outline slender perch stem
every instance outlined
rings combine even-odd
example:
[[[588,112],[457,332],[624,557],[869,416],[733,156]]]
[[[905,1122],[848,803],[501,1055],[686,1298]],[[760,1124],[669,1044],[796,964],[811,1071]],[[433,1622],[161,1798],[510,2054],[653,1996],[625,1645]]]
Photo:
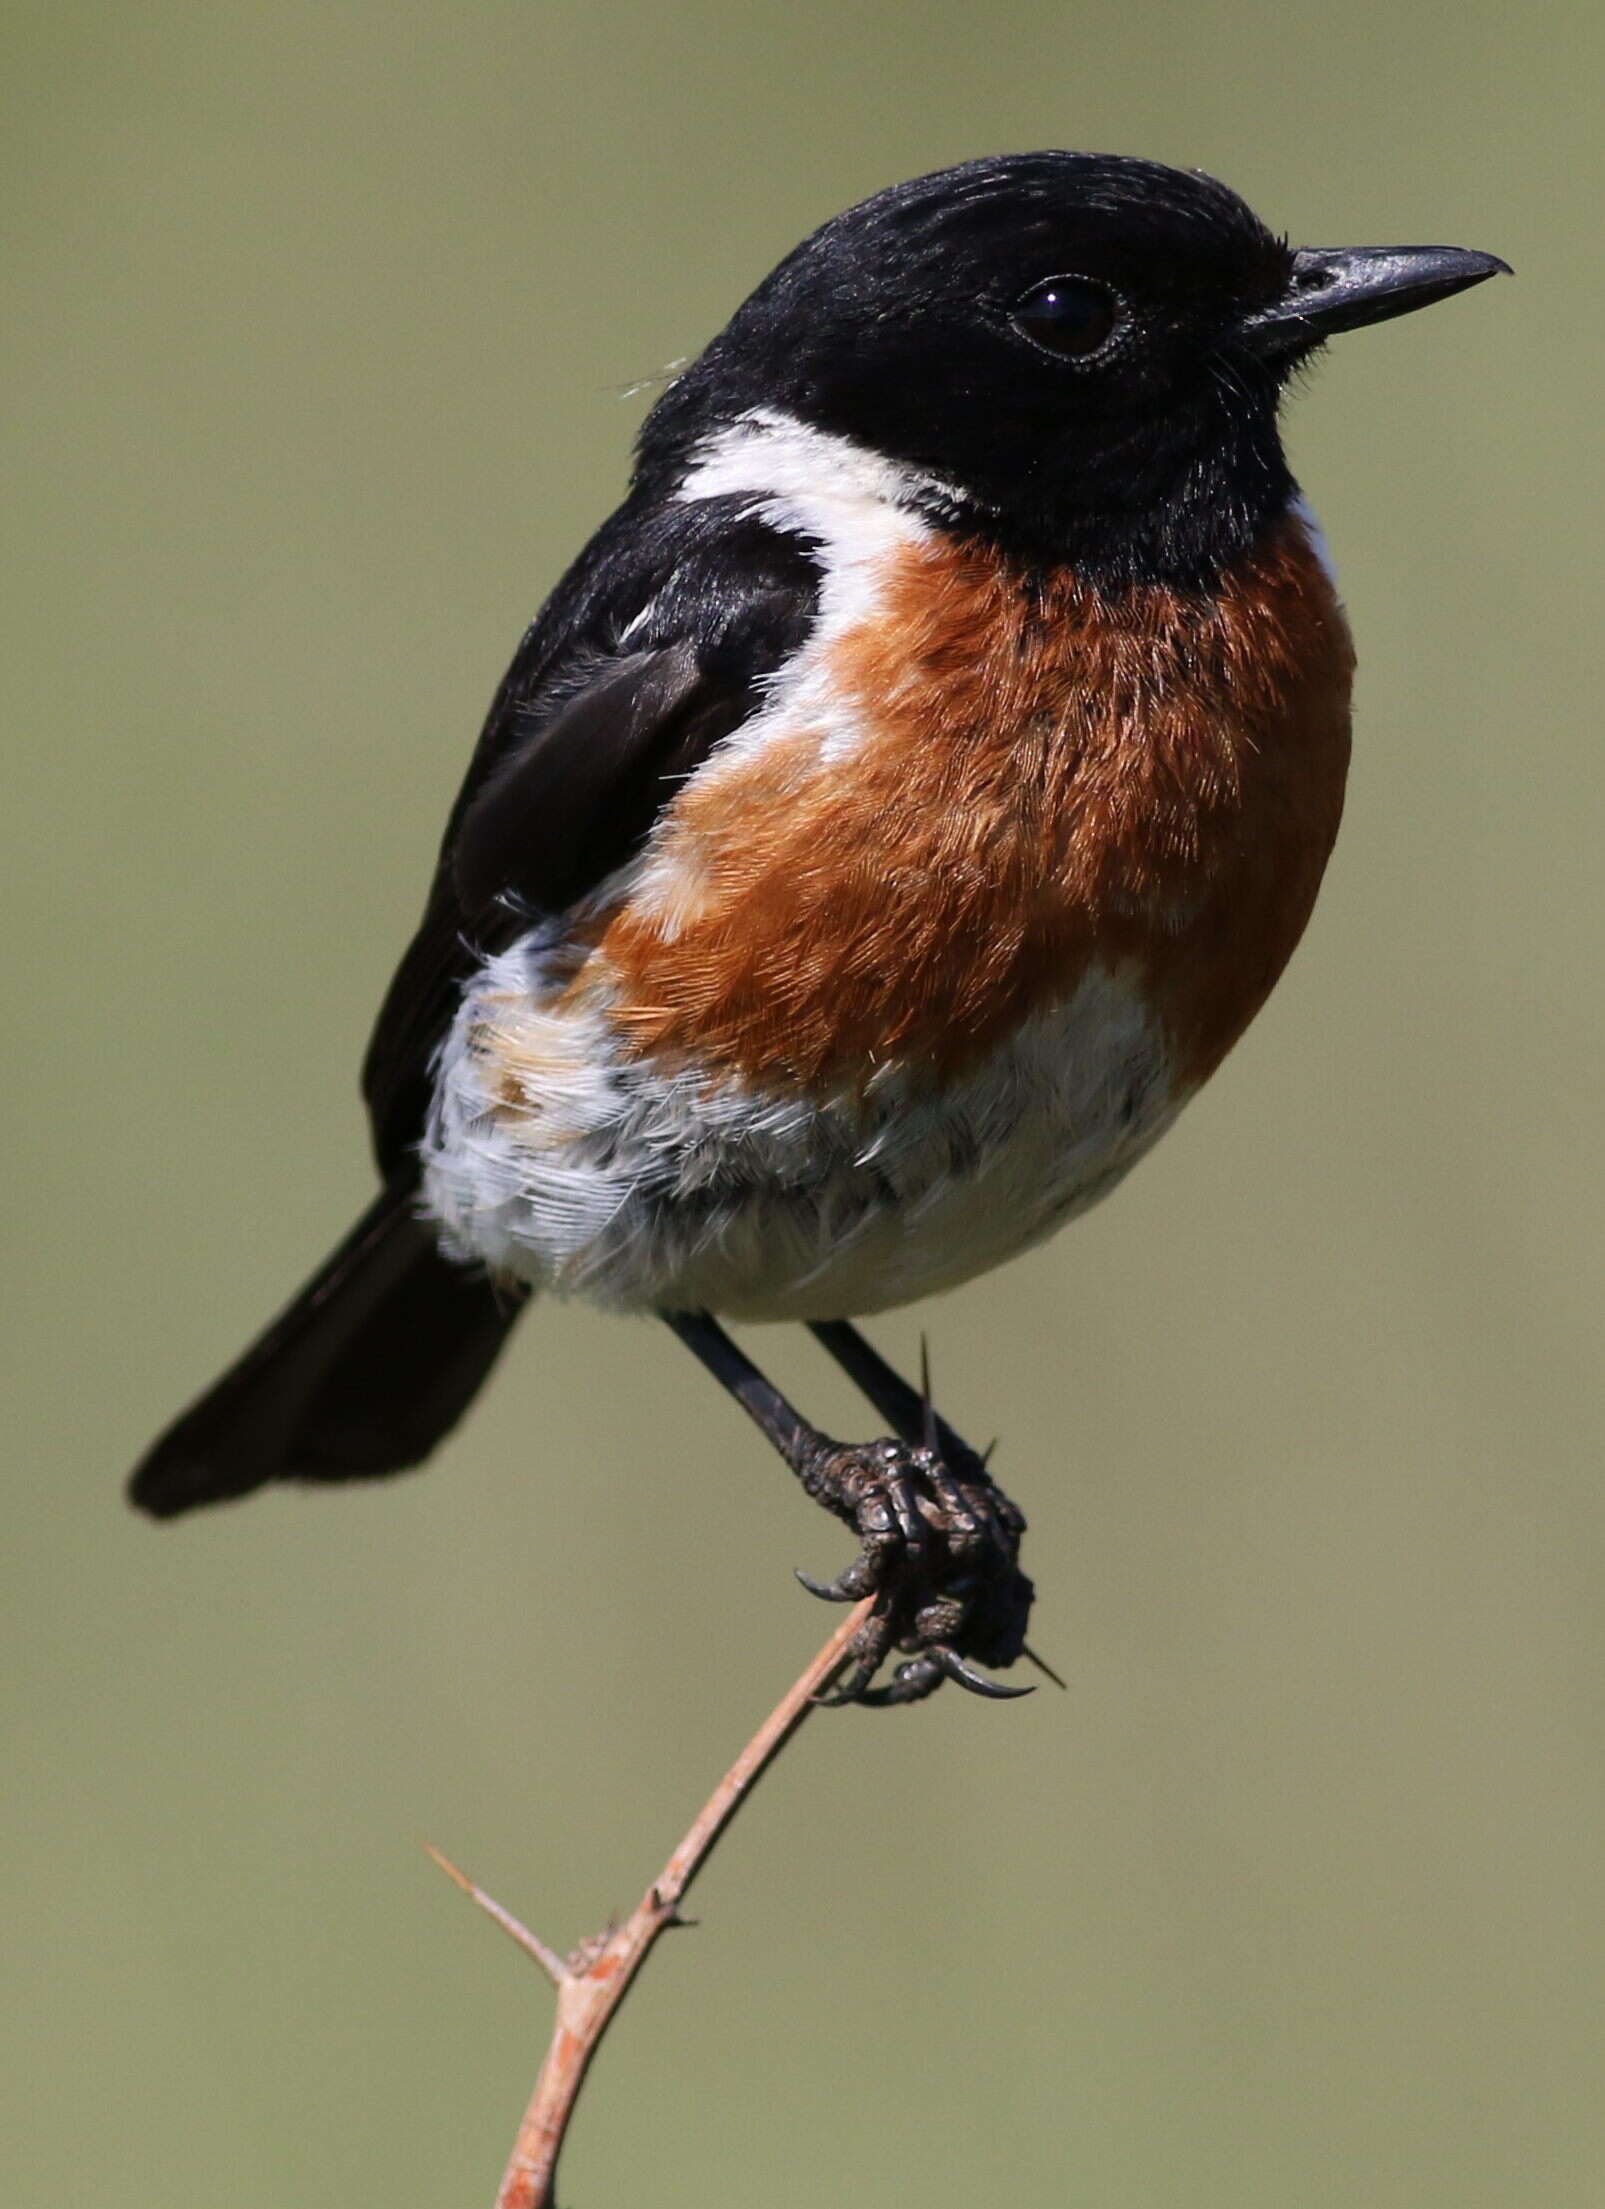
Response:
[[[873,1598],[855,1605],[796,1682],[771,1711],[706,1802],[656,1880],[625,1922],[581,1944],[566,1960],[557,1955],[436,1851],[429,1851],[449,1876],[535,1960],[558,1990],[552,2038],[501,2183],[495,2209],[552,2209],[557,2162],[584,2078],[609,2023],[658,1937],[679,1920],[679,1904],[751,1789],[850,1661],[854,1636],[873,1608]]]

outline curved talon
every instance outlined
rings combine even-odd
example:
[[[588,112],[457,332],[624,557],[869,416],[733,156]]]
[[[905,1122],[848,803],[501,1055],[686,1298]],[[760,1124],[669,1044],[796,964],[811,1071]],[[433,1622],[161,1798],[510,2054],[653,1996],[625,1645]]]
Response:
[[[805,1587],[821,1599],[833,1602],[854,1602],[877,1591],[878,1576],[873,1555],[862,1553],[830,1581],[818,1581],[798,1570],[797,1577]]]
[[[1017,1699],[1035,1692],[1034,1686],[1013,1687],[992,1679],[976,1669],[949,1647],[937,1647],[926,1654],[945,1676],[973,1693],[989,1699]]]
[[[819,1599],[833,1603],[844,1604],[853,1602],[857,1598],[839,1585],[839,1581],[825,1582],[815,1578],[801,1568],[793,1568],[795,1577],[805,1590]]]
[[[1033,1686],[1014,1687],[995,1681],[971,1667],[949,1647],[935,1647],[898,1666],[888,1684],[878,1688],[870,1685],[875,1667],[866,1661],[842,1688],[819,1700],[837,1708],[850,1702],[873,1708],[891,1707],[928,1698],[948,1678],[972,1692],[990,1700],[1018,1699],[1036,1692]]]

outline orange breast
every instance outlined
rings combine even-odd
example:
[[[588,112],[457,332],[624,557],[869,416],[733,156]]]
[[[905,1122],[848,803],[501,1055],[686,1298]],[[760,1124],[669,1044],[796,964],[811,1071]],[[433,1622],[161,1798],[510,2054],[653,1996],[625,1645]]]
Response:
[[[1302,934],[1339,821],[1349,746],[1350,639],[1339,605],[1299,522],[1289,518],[1208,597],[1155,587],[1100,592],[1067,573],[1031,577],[991,550],[934,536],[913,540],[883,579],[878,608],[829,647],[827,686],[860,733],[843,757],[821,758],[826,729],[777,710],[772,736],[687,784],[659,829],[656,877],[686,885],[673,913],[645,898],[616,908],[595,939],[622,1033],[635,1048],[815,1092],[861,1085],[891,1059],[946,1072],[974,1063],[1036,1009],[1068,996],[1095,963],[1130,975],[1165,1027],[1182,1085],[1204,1078],[1251,1020]]]

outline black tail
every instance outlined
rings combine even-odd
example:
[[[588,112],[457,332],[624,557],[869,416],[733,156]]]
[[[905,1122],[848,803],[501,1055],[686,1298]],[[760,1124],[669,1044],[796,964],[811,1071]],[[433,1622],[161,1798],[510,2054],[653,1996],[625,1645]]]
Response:
[[[413,1215],[410,1190],[388,1189],[380,1195],[301,1293],[215,1385],[154,1444],[131,1478],[130,1500],[157,1518],[171,1517],[197,1505],[243,1495],[274,1479],[333,1481],[386,1474],[420,1464],[461,1415],[484,1380],[526,1298],[442,1257],[428,1228]]]

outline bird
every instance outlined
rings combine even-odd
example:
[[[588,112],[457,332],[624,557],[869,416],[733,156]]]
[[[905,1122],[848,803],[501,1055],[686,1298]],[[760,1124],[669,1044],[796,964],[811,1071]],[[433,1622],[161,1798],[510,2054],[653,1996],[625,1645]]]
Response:
[[[1054,150],[978,159],[886,188],[822,224],[778,264],[645,415],[625,496],[559,581],[516,648],[450,813],[421,920],[383,1001],[362,1071],[380,1192],[298,1296],[149,1450],[130,1481],[132,1502],[160,1519],[281,1481],[328,1483],[392,1473],[423,1462],[469,1406],[530,1300],[547,1293],[663,1319],[763,1430],[803,1488],[857,1536],[857,1554],[818,1595],[872,1601],[840,1701],[908,1704],[950,1681],[995,1697],[1022,1692],[994,1675],[1030,1652],[1022,1513],[918,1385],[895,1372],[855,1323],[973,1277],[1040,1241],[1108,1193],[1170,1126],[1257,1013],[1303,934],[1339,824],[1349,755],[1353,646],[1322,534],[1285,461],[1278,414],[1291,380],[1332,335],[1409,313],[1509,270],[1495,255],[1449,247],[1295,249],[1212,176],[1135,158]],[[801,1322],[856,1383],[891,1432],[847,1443],[808,1422],[734,1341],[724,1322]]]

